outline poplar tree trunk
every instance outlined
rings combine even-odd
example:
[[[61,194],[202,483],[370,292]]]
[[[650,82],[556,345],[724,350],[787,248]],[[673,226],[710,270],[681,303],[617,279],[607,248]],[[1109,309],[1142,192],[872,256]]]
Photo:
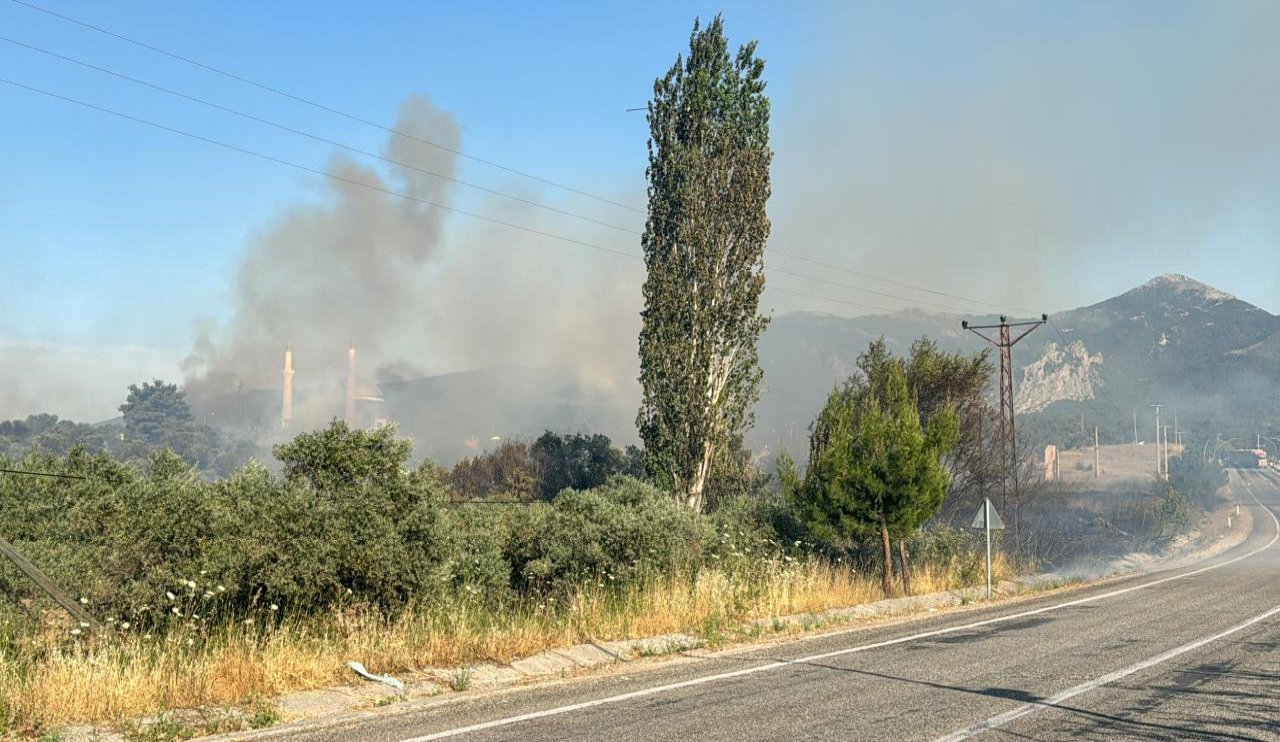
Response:
[[[893,587],[892,572],[893,571],[891,541],[887,525],[882,518],[881,525],[881,537],[883,549],[884,564],[882,582],[882,586],[886,597],[893,597]]]
[[[899,557],[905,594],[909,596],[912,592],[908,553],[904,537],[899,537],[898,542]]]

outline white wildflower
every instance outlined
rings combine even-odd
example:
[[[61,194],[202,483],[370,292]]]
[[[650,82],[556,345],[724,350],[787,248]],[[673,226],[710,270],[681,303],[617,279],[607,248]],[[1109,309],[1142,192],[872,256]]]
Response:
[[[166,591],[166,596],[168,600],[172,601],[176,599],[176,595],[172,592]]]
[[[88,604],[89,601],[88,601],[87,597],[80,597],[78,601],[82,604]]]
[[[270,606],[270,610],[273,611],[277,611],[280,609],[279,608],[278,604],[272,603]]]
[[[78,636],[82,633],[81,629],[77,628],[76,629],[72,629],[70,633],[74,636]]]

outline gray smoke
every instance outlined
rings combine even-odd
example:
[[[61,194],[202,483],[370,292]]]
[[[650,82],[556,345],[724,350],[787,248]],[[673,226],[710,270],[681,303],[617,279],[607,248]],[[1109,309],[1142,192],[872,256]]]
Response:
[[[993,3],[828,4],[808,49],[818,49],[791,78],[775,121],[774,247],[919,285],[1050,312],[1106,298],[1162,272],[1182,272],[1231,289],[1231,272],[1243,264],[1269,265],[1270,245],[1255,236],[1280,230],[1273,201],[1280,168],[1280,50],[1274,39],[1280,3],[1163,3],[1156,12],[1142,4]],[[859,301],[851,292],[781,276],[774,284]],[[906,291],[836,273],[831,278],[899,294]],[[778,257],[774,264],[810,273],[816,269]],[[843,314],[858,311],[808,301],[809,306]],[[894,307],[895,301],[862,296],[860,300]],[[1280,272],[1263,268],[1273,285]],[[1215,246],[1235,257],[1224,261]],[[938,297],[912,296],[956,305]]]
[[[360,377],[387,383],[485,366],[564,367],[583,388],[615,405],[630,406],[636,398],[634,337],[638,329],[641,264],[346,182],[353,181],[447,205],[459,198],[461,187],[444,179],[392,165],[378,169],[335,155],[327,170],[342,180],[325,180],[322,200],[289,207],[248,243],[235,277],[233,311],[228,320],[200,328],[184,366],[187,391],[197,406],[226,408],[227,399],[258,389],[256,416],[263,421],[278,414],[281,360],[286,343],[292,342],[296,375],[295,420],[304,427],[320,424],[341,412],[347,343],[355,342]],[[639,253],[630,235],[600,230],[499,196],[487,195],[465,202],[465,209],[502,221]],[[402,105],[394,128],[455,150],[462,146],[458,122],[424,97],[414,96]],[[456,154],[391,134],[383,151],[387,158],[451,177],[458,173]],[[447,400],[459,410],[431,410],[443,418],[466,419],[465,407],[483,401],[486,409],[520,403],[501,388],[487,390],[485,400]],[[509,183],[499,189],[533,201],[548,202],[552,195]],[[430,420],[405,420],[408,429],[429,427]],[[492,419],[462,427],[489,431]],[[616,212],[598,217],[618,221]]]
[[[396,339],[412,333],[419,317],[415,297],[425,269],[441,244],[444,210],[354,184],[360,183],[439,203],[448,203],[448,181],[405,168],[390,168],[387,175],[336,154],[327,168],[337,178],[324,181],[326,191],[320,203],[296,205],[280,215],[247,245],[234,282],[234,310],[227,323],[200,331],[185,365],[188,392],[197,401],[240,389],[278,386],[283,349],[292,340],[296,363],[307,368],[310,383],[336,381],[345,373],[347,342],[357,341],[362,367],[369,376],[378,364],[399,358]],[[413,96],[401,106],[394,128],[453,149],[460,145],[460,129],[453,117],[422,96]],[[452,177],[456,169],[455,154],[404,137],[392,136],[385,145],[385,157]],[[337,383],[321,385],[331,391]]]

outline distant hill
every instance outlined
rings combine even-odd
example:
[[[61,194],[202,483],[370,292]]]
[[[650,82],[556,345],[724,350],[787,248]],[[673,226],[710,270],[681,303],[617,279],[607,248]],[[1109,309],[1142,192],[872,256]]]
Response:
[[[1093,305],[1053,314],[1049,325],[1036,331],[1014,349],[1016,400],[1026,434],[1064,447],[1092,441],[1092,425],[1099,425],[1104,442],[1133,443],[1133,411],[1138,413],[1139,439],[1153,440],[1152,401],[1178,409],[1180,426],[1198,441],[1216,434],[1248,434],[1280,416],[1280,318],[1203,283],[1181,275],[1162,275],[1118,296]],[[415,379],[382,380],[379,385],[386,403],[378,414],[398,422],[405,434],[415,437],[419,452],[447,462],[484,448],[493,436],[533,438],[543,430],[603,432],[621,443],[636,442],[634,381],[617,379],[609,390],[572,368],[496,367]],[[849,318],[807,311],[775,317],[759,345],[764,381],[755,426],[746,439],[754,451],[775,453],[782,447],[802,457],[807,449],[807,428],[835,384],[855,371],[856,358],[873,339],[883,336],[894,351],[904,354],[914,340],[927,335],[945,350],[980,351],[986,344],[960,327],[961,316],[916,310]],[[250,419],[254,429],[278,431],[279,391],[261,390],[221,399],[215,425]],[[996,322],[997,317],[970,315],[971,321]]]
[[[1104,302],[1051,315],[1051,322],[1014,347],[1016,404],[1030,425],[1055,442],[1073,444],[1066,421],[1074,422],[1078,436],[1091,440],[1094,423],[1114,442],[1133,441],[1133,411],[1138,410],[1139,438],[1154,439],[1154,426],[1148,404],[1158,402],[1179,410],[1179,424],[1197,436],[1242,433],[1268,423],[1280,412],[1276,390],[1280,381],[1280,318],[1188,276],[1165,274]],[[958,315],[907,311],[887,315],[852,318],[806,313],[777,317],[760,346],[767,388],[757,412],[758,428],[753,437],[761,443],[782,441],[790,450],[803,451],[806,426],[835,380],[852,373],[857,355],[873,339],[882,335],[900,353],[916,338],[929,335],[944,349],[980,350],[982,341],[961,329]]]

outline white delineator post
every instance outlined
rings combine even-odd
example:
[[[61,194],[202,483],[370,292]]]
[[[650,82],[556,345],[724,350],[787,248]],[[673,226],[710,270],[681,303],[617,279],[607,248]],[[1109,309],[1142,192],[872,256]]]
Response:
[[[991,539],[991,506],[989,498],[984,498],[984,505],[983,516],[985,534],[986,552],[986,595],[987,599],[991,599],[992,595],[992,562]]]

